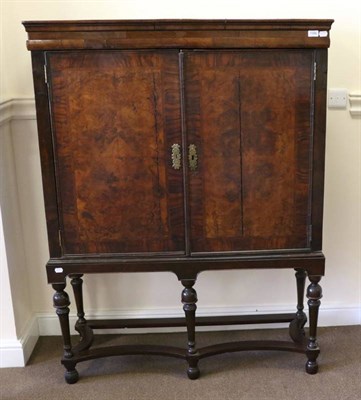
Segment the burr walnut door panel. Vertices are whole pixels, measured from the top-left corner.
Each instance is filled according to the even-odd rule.
[[[56,158],[56,176],[61,227],[63,254],[128,253],[184,253],[185,243],[182,169],[173,169],[170,150],[173,143],[181,143],[181,120],[178,51],[92,51],[88,52],[51,52],[47,54],[47,66],[51,101],[53,136]]]
[[[196,145],[198,169],[188,172],[191,236],[191,252],[220,252],[309,248],[310,203],[312,146],[313,90],[313,51],[291,51],[273,50],[269,51],[208,51],[185,53],[184,59],[186,126],[188,145]]]

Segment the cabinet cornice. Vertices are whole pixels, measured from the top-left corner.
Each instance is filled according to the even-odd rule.
[[[327,48],[330,44],[329,33],[333,20],[288,20],[140,20],[68,21],[28,21],[22,22],[28,34],[27,46],[29,50],[101,49],[150,48],[289,48]],[[314,36],[316,32],[324,32],[320,35]],[[314,32],[310,36],[309,32]]]

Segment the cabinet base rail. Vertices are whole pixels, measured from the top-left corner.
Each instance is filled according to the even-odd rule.
[[[87,319],[87,326],[93,329],[111,329],[134,328],[151,328],[174,327],[186,327],[186,322],[184,317],[176,317],[172,318],[159,318],[115,319],[99,320]],[[234,325],[252,324],[271,323],[283,323],[290,322],[296,318],[295,313],[284,313],[282,314],[262,314],[250,315],[212,316],[196,317],[196,326]]]
[[[83,324],[77,324],[76,328],[81,335],[81,339],[79,343],[72,348],[72,355],[68,358],[63,358],[61,362],[66,368],[65,378],[68,383],[76,383],[79,377],[75,368],[76,364],[82,362],[100,358],[127,355],[148,355],[165,356],[177,358],[185,360],[189,363],[197,364],[201,359],[225,353],[245,351],[261,350],[268,351],[266,350],[286,351],[298,353],[307,354],[307,345],[305,337],[300,343],[294,343],[289,341],[271,340],[261,340],[237,341],[217,344],[197,349],[196,353],[190,354],[185,348],[161,345],[125,345],[101,347],[90,350],[94,337],[92,328],[99,329],[111,329],[124,327],[147,327],[184,326],[185,322],[180,318],[169,318],[162,321],[158,319],[114,320],[90,320]],[[197,325],[202,326],[211,325],[211,320],[214,320],[212,325],[222,325],[218,318],[229,321],[230,324],[252,323],[256,323],[256,316],[261,323],[284,322],[295,320],[295,314],[269,314],[267,315],[262,315],[215,317],[205,317],[197,319]],[[194,377],[188,376],[192,379],[198,378],[199,372]],[[155,322],[151,326],[151,320]],[[172,324],[166,324],[166,320]]]
[[[129,345],[111,346],[82,351],[77,352],[75,347],[73,358],[69,359],[63,358],[61,362],[67,369],[65,376],[67,383],[75,383],[78,379],[78,375],[76,372],[76,380],[72,381],[75,377],[74,372],[71,374],[72,380],[68,381],[69,372],[74,371],[77,363],[91,360],[99,358],[127,355],[146,355],[167,356],[187,360],[188,362],[192,360],[198,363],[201,359],[225,353],[233,352],[259,350],[267,350],[286,351],[306,354],[307,349],[305,344],[297,344],[285,341],[260,341],[255,340],[251,341],[238,341],[218,344],[201,348],[195,354],[189,355],[184,348],[170,346],[154,345]]]
[[[63,358],[61,362],[66,369],[65,378],[68,383],[75,383],[80,378],[75,368],[78,363],[99,358],[127,355],[150,355],[174,357],[185,360],[190,364],[197,365],[199,360],[224,353],[259,350],[267,350],[286,351],[307,354],[307,345],[305,337],[299,342],[264,340],[237,341],[212,345],[197,349],[196,353],[190,354],[185,348],[161,345],[124,345],[101,347],[91,349],[94,337],[93,330],[100,329],[175,327],[181,327],[186,325],[184,318],[145,318],[141,319],[131,319],[89,320],[76,324],[76,330],[80,333],[81,341],[71,349],[71,355]],[[285,313],[283,314],[268,314],[256,315],[200,317],[196,318],[196,326],[231,325],[291,322],[290,329],[290,335],[292,328],[292,322],[297,321],[297,315],[293,313]],[[188,372],[189,377],[195,380],[200,375],[197,371],[194,377]]]
[[[297,313],[218,316],[196,316],[197,293],[193,287],[196,279],[180,280],[184,288],[181,296],[185,318],[154,318],[86,320],[83,307],[82,284],[81,274],[74,274],[70,276],[77,308],[78,319],[75,326],[80,336],[80,342],[72,347],[69,322],[70,303],[68,294],[64,291],[66,284],[52,284],[55,290],[54,299],[54,306],[59,319],[62,332],[64,353],[61,361],[66,369],[65,376],[66,382],[70,384],[78,382],[79,374],[75,368],[78,363],[99,358],[126,355],[158,355],[179,358],[185,360],[188,365],[187,372],[189,379],[196,379],[201,375],[197,364],[201,359],[223,353],[258,350],[272,350],[302,353],[307,356],[306,369],[307,374],[315,374],[318,370],[317,358],[320,352],[317,342],[317,326],[318,312],[322,290],[319,284],[321,276],[309,275],[310,284],[307,289],[307,294],[309,310],[309,333],[306,339],[304,327],[307,321],[303,303],[306,274],[306,270],[296,269],[297,295]],[[289,334],[292,341],[257,340],[222,343],[200,348],[196,347],[196,327],[205,326],[255,324],[265,323],[289,323]],[[185,348],[161,345],[124,345],[92,348],[94,336],[94,330],[101,329],[150,328],[166,327],[186,327],[187,343]]]

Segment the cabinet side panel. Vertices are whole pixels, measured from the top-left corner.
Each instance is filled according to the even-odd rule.
[[[65,254],[167,252],[184,250],[184,221],[182,183],[182,172],[171,168],[171,144],[181,142],[179,95],[178,59],[176,52],[143,52],[139,51],[109,52],[95,51],[91,52],[76,52],[50,53],[48,58],[51,78],[52,108],[57,157],[57,178],[59,182],[64,248]]]
[[[312,131],[311,117],[312,111],[312,82],[313,60],[312,51],[273,51],[207,52],[188,54],[185,66],[187,129],[190,144],[194,142],[199,149],[199,170],[190,173],[190,195],[192,240],[192,252],[205,252],[292,249],[308,248],[310,170],[311,166],[310,154]]]
[[[323,212],[324,184],[325,152],[326,122],[326,108],[327,86],[327,49],[316,50],[316,57],[315,57],[317,68],[316,74],[317,78],[315,82],[315,102],[314,125],[314,144],[313,167],[312,210],[312,250],[322,250],[322,234]]]
[[[40,155],[41,159],[42,179],[47,226],[48,240],[50,256],[55,258],[61,256],[61,249],[59,243],[59,232],[58,209],[55,176],[53,147],[48,93],[45,75],[45,58],[43,52],[34,51],[32,54],[32,63],[36,108],[38,134]]]

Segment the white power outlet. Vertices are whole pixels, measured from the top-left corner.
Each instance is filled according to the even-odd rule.
[[[348,93],[346,89],[329,89],[328,94],[328,107],[331,108],[347,108],[347,99]]]

